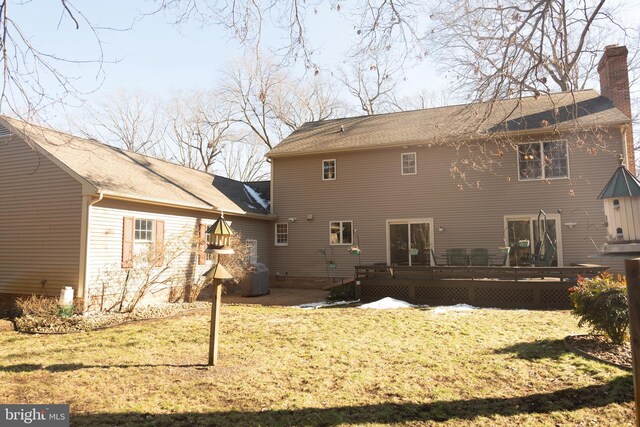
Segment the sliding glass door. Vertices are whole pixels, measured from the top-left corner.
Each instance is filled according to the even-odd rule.
[[[430,219],[418,219],[414,220],[387,220],[387,227],[388,243],[387,262],[391,265],[415,266],[420,265],[431,265],[431,257],[433,221]]]
[[[510,248],[509,261],[509,265],[513,266],[530,265],[532,260],[532,255],[536,252],[536,248],[541,247],[541,251],[549,250],[549,266],[562,266],[562,242],[558,225],[560,224],[560,216],[556,214],[548,214],[545,224],[538,224],[538,215],[522,216],[505,216],[505,240]],[[554,253],[551,252],[551,245],[555,248]]]

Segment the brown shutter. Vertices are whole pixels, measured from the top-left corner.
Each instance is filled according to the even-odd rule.
[[[134,217],[124,217],[123,220],[122,252],[122,268],[129,268],[133,267],[134,241]]]
[[[156,220],[155,223],[155,266],[159,267],[163,265],[164,259],[164,221],[160,220]]]
[[[204,224],[199,224],[199,230],[198,253],[198,264],[201,265],[206,263],[206,255],[205,250],[207,246],[206,236],[206,232],[207,226]]]

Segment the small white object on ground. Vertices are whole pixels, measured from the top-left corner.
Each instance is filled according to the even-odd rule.
[[[388,297],[386,297],[380,300],[359,306],[359,308],[368,309],[386,309],[409,308],[417,307],[417,306],[404,301],[399,300]]]
[[[478,307],[473,306],[466,304],[455,304],[457,305],[446,306],[442,306],[434,307],[432,311],[435,314],[440,314],[450,312],[465,312],[478,309]]]

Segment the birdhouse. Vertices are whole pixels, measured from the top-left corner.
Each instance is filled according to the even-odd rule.
[[[635,252],[640,250],[640,181],[625,167],[621,155],[619,166],[598,197],[603,200],[607,226],[607,237],[608,243],[604,245],[603,252]]]
[[[234,252],[230,245],[230,236],[233,235],[233,231],[224,219],[223,215],[221,215],[216,222],[207,229],[207,233],[210,233],[211,239],[205,252],[221,254],[233,254]]]

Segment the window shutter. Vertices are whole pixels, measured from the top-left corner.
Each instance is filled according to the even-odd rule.
[[[134,217],[124,217],[123,220],[122,253],[122,268],[129,268],[133,267],[134,241]]]
[[[199,230],[198,253],[198,264],[201,265],[206,263],[206,255],[205,250],[207,246],[206,237],[206,232],[207,226],[204,224],[199,224]]]
[[[164,221],[160,220],[156,220],[155,223],[155,243],[154,241],[155,247],[155,266],[158,267],[162,266],[164,261]]]

